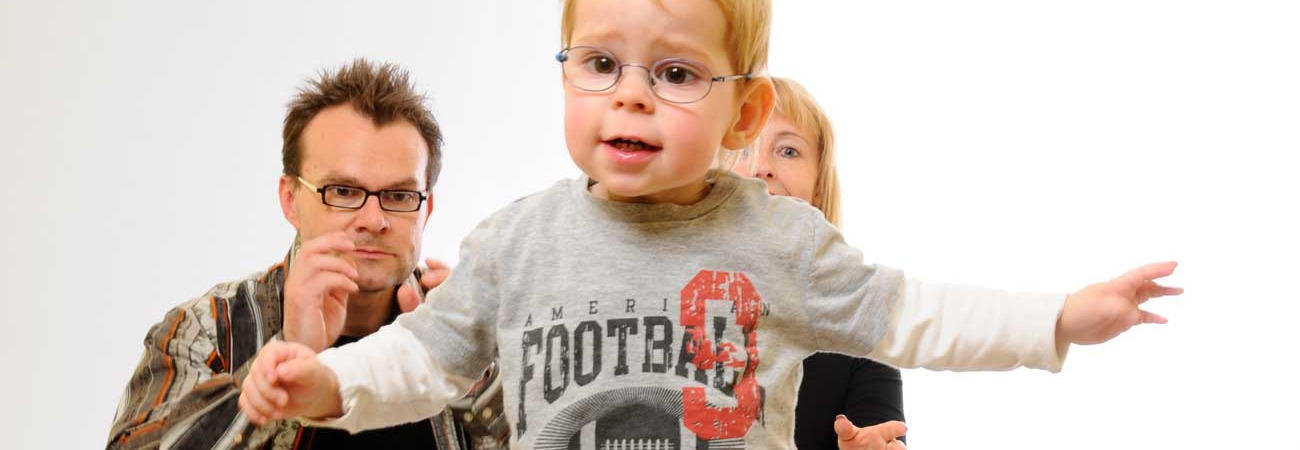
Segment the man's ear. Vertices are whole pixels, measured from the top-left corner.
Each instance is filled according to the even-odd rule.
[[[429,217],[434,209],[434,202],[435,198],[434,194],[432,190],[426,193],[428,196],[426,202],[424,214],[425,224],[427,225]]]
[[[749,145],[760,135],[770,116],[775,106],[776,96],[774,87],[769,77],[757,76],[746,82],[741,102],[735,115],[736,119],[727,131],[722,143],[725,148],[732,149],[741,149]]]
[[[300,225],[298,213],[296,205],[296,196],[295,194],[298,183],[296,179],[287,175],[282,175],[279,180],[278,190],[281,209],[284,216],[289,223],[296,229],[300,229]]]

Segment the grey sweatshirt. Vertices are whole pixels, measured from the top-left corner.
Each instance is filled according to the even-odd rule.
[[[1004,370],[1022,366],[1059,370],[1064,357],[1056,348],[1054,330],[1064,295],[1028,295],[908,280],[897,270],[866,263],[813,206],[791,198],[770,196],[761,182],[719,172],[707,197],[692,205],[617,203],[590,196],[588,179],[570,180],[515,202],[484,221],[463,243],[459,265],[443,285],[429,293],[424,305],[357,343],[323,352],[319,358],[338,375],[345,414],[338,419],[312,423],[358,431],[428,417],[459,396],[498,353],[515,448],[793,448],[793,415],[802,359],[817,350],[867,356],[896,366],[956,370]]]

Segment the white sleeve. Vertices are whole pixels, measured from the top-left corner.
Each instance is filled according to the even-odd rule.
[[[340,417],[328,420],[301,420],[309,425],[344,429],[352,433],[418,421],[437,414],[449,403],[463,396],[475,380],[447,372],[438,367],[429,351],[412,332],[399,323],[393,323],[354,343],[326,350],[318,355],[321,363],[334,372],[338,379],[343,413]]]
[[[1008,370],[1020,367],[1036,368],[1056,372],[1061,370],[1068,345],[1058,349],[1055,334],[1056,323],[1067,296],[1060,294],[1023,294],[951,284],[925,283],[912,279],[905,279],[895,305],[889,308],[890,314],[884,335],[868,358],[900,367],[912,368],[919,367],[935,370]]]

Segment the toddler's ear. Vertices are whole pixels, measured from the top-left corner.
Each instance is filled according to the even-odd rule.
[[[760,135],[770,116],[775,106],[776,96],[774,87],[769,77],[764,76],[755,76],[744,84],[741,100],[734,115],[735,119],[723,139],[722,146],[728,149],[741,149],[749,145]]]

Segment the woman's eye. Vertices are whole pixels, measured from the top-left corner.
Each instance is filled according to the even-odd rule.
[[[657,77],[665,82],[678,85],[691,83],[701,78],[692,68],[682,65],[669,65],[661,69]]]
[[[777,154],[784,158],[796,158],[800,156],[800,152],[794,147],[785,146],[778,149]]]

